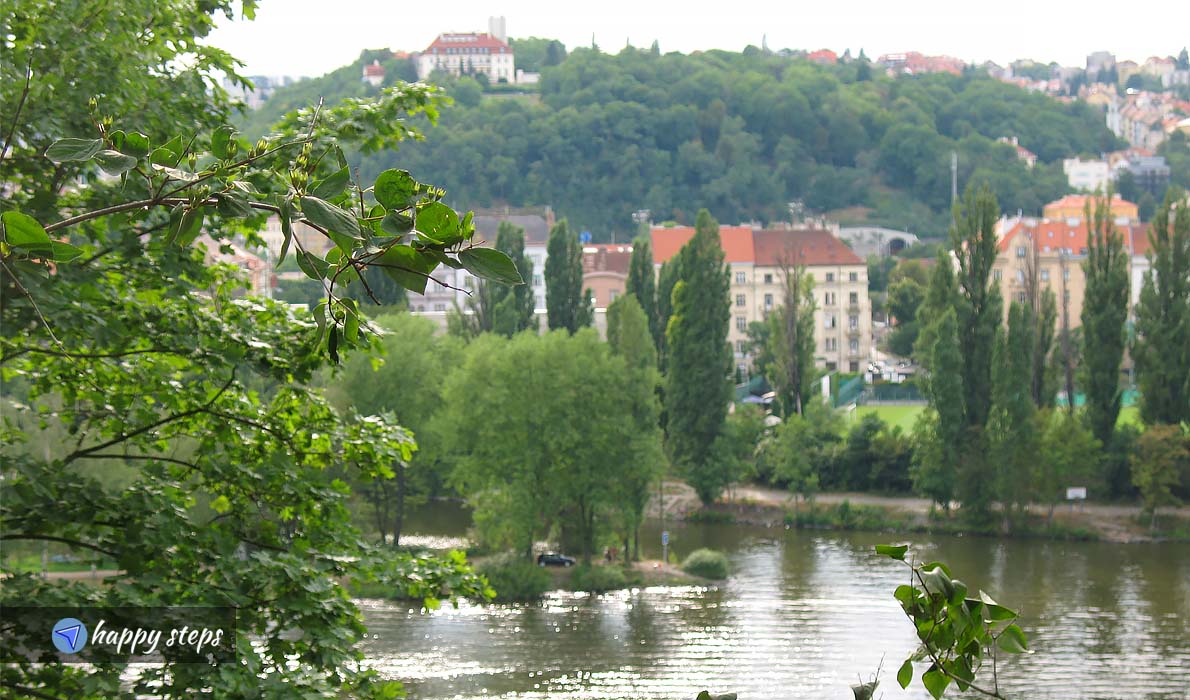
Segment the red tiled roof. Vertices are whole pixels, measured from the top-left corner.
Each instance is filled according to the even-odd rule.
[[[485,48],[495,50],[503,49],[507,52],[511,51],[507,43],[486,33],[445,33],[438,36],[424,52],[433,53],[437,50],[462,47],[471,48]]]
[[[651,229],[652,249],[654,264],[660,264],[666,262],[672,257],[693,237],[695,230],[689,226],[676,226],[674,227],[655,227]],[[719,231],[726,262],[733,263],[752,262],[754,258],[751,226],[721,226]]]
[[[364,74],[367,76],[379,76],[383,77],[385,74],[385,68],[377,62],[372,62],[374,63],[364,66]]]
[[[1093,200],[1094,195],[1074,194],[1068,194],[1062,198],[1053,202],[1046,204],[1045,208],[1057,207],[1066,208],[1076,207],[1080,211],[1084,208],[1088,200]],[[1113,193],[1112,205],[1124,204],[1127,205],[1136,206],[1136,204],[1123,199],[1119,193]],[[1092,201],[1092,208],[1094,208],[1094,202]]]
[[[1088,232],[1086,225],[1080,221],[1078,225],[1071,225],[1064,221],[1054,220],[1039,220],[1032,225],[1027,221],[1019,221],[1010,228],[998,242],[998,248],[1001,253],[1006,253],[1011,249],[1014,239],[1023,232],[1029,232],[1036,237],[1042,253],[1055,252],[1063,248],[1071,250],[1073,254],[1080,255],[1086,253]],[[1145,254],[1149,248],[1147,236],[1148,226],[1139,224],[1123,226],[1117,225],[1113,227],[1123,236],[1125,248],[1130,254],[1139,255]]]
[[[583,247],[582,263],[584,275],[599,273],[611,273],[626,276],[629,270],[633,247],[627,244],[588,244]]]
[[[754,232],[755,260],[756,265],[770,266],[786,263],[811,266],[864,264],[864,261],[841,241],[828,231],[822,230],[764,230]]]

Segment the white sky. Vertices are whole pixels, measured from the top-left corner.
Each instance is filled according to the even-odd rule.
[[[699,4],[688,1],[598,0],[591,2],[508,0],[502,3],[450,0],[423,4],[386,0],[262,0],[255,22],[223,22],[207,41],[244,61],[246,75],[320,75],[355,60],[362,48],[420,51],[443,31],[487,31],[488,16],[505,15],[510,37],[538,36],[559,39],[569,48],[588,45],[593,35],[603,51],[616,52],[627,42],[645,48],[658,39],[662,52],[719,48],[737,51],[750,44],[759,46],[765,34],[770,48],[851,50],[856,55],[861,47],[872,59],[883,53],[917,50],[927,54],[946,54],[977,62],[990,59],[1002,64],[1018,58],[1082,66],[1089,52],[1109,49],[1120,59],[1142,61],[1150,55],[1174,55],[1190,42],[1190,0],[1152,0],[1130,9],[1116,0],[996,0],[989,2],[966,0],[744,0]]]

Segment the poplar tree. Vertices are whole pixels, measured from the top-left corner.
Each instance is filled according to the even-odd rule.
[[[804,267],[782,259],[780,268],[783,287],[783,304],[767,319],[770,329],[767,342],[773,360],[769,369],[770,377],[783,407],[784,415],[803,414],[806,397],[812,394],[811,382],[814,374],[814,313],[813,278],[806,274]]]
[[[965,359],[962,372],[966,424],[979,430],[986,424],[992,402],[991,377],[992,356],[996,335],[1002,320],[1002,301],[998,285],[991,284],[992,267],[997,255],[997,239],[994,228],[999,213],[995,196],[986,186],[977,191],[969,186],[960,207],[956,207],[954,223],[950,232],[951,248],[958,265],[956,278],[958,294],[955,307],[961,356]]]
[[[656,349],[660,344],[660,337],[664,330],[658,322],[657,309],[658,304],[650,238],[645,234],[634,239],[626,288],[627,293],[634,295],[647,320],[650,333]]]
[[[680,277],[680,257],[676,255],[663,263],[659,271],[656,295],[656,310],[658,330],[657,343],[659,366],[664,373],[667,366],[667,328],[673,312],[673,290]]]
[[[1010,305],[1007,332],[1000,333],[995,346],[993,376],[994,380],[993,405],[990,421],[991,444],[997,465],[996,491],[1002,508],[1006,530],[1010,528],[1018,507],[1022,513],[1030,498],[1031,470],[1037,455],[1037,438],[1034,419],[1036,408],[1032,394],[1033,357],[1035,349],[1035,324],[1031,306],[1014,302]]]
[[[544,271],[548,324],[550,329],[565,329],[572,334],[585,325],[590,325],[592,315],[589,301],[584,301],[582,266],[582,250],[577,235],[569,231],[567,221],[563,219],[554,226],[550,233],[547,245],[547,258]]]
[[[508,337],[523,330],[537,328],[535,313],[535,301],[532,287],[528,284],[514,286],[491,284],[492,318],[492,330]],[[532,280],[533,264],[525,252],[524,229],[509,222],[501,222],[498,229],[495,247],[509,256],[515,265],[523,280]],[[489,283],[480,281],[487,287]]]
[[[1110,190],[1105,198],[1097,200],[1093,216],[1088,202],[1086,216],[1088,227],[1087,256],[1083,264],[1086,281],[1085,299],[1081,317],[1084,341],[1082,371],[1082,384],[1086,393],[1086,419],[1092,432],[1106,449],[1110,448],[1121,406],[1121,394],[1119,376],[1125,345],[1129,290],[1128,261],[1121,236],[1114,228],[1109,210]],[[1118,486],[1118,479],[1112,478],[1113,486]]]
[[[1151,268],[1146,274],[1136,310],[1136,340],[1133,350],[1140,389],[1140,410],[1142,419],[1148,424],[1176,424],[1190,421],[1190,207],[1184,202],[1174,211],[1172,191],[1156,214],[1148,234],[1150,245],[1148,256]]]
[[[719,225],[705,209],[698,213],[695,234],[679,253],[681,277],[673,291],[673,314],[667,326],[668,372],[665,395],[667,414],[667,444],[673,463],[682,470],[704,503],[712,503],[728,482],[729,476],[715,472],[716,462],[711,459],[713,445],[722,431],[732,388],[728,381],[732,358],[727,339],[730,311],[729,292],[730,278],[719,236]]]

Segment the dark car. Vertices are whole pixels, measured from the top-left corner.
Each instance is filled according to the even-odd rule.
[[[539,566],[559,566],[568,567],[576,565],[576,559],[554,552],[547,552],[538,555],[537,562]]]

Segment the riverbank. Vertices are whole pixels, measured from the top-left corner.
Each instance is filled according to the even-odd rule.
[[[997,526],[979,528],[963,522],[957,509],[946,515],[927,499],[858,493],[819,493],[812,504],[795,500],[794,494],[784,490],[751,485],[734,488],[712,506],[703,507],[692,488],[677,481],[664,484],[662,496],[651,499],[648,512],[651,517],[706,522],[737,523],[769,527],[784,526],[811,529],[868,530],[894,533],[919,532],[1104,541],[1118,543],[1139,543],[1159,541],[1190,541],[1190,507],[1166,508],[1159,512],[1159,528],[1155,533],[1150,531],[1147,518],[1137,506],[1102,504],[1059,505],[1054,511],[1052,522],[1047,520],[1048,506],[1035,504],[1029,507],[1027,521],[1011,532],[1004,532]]]

